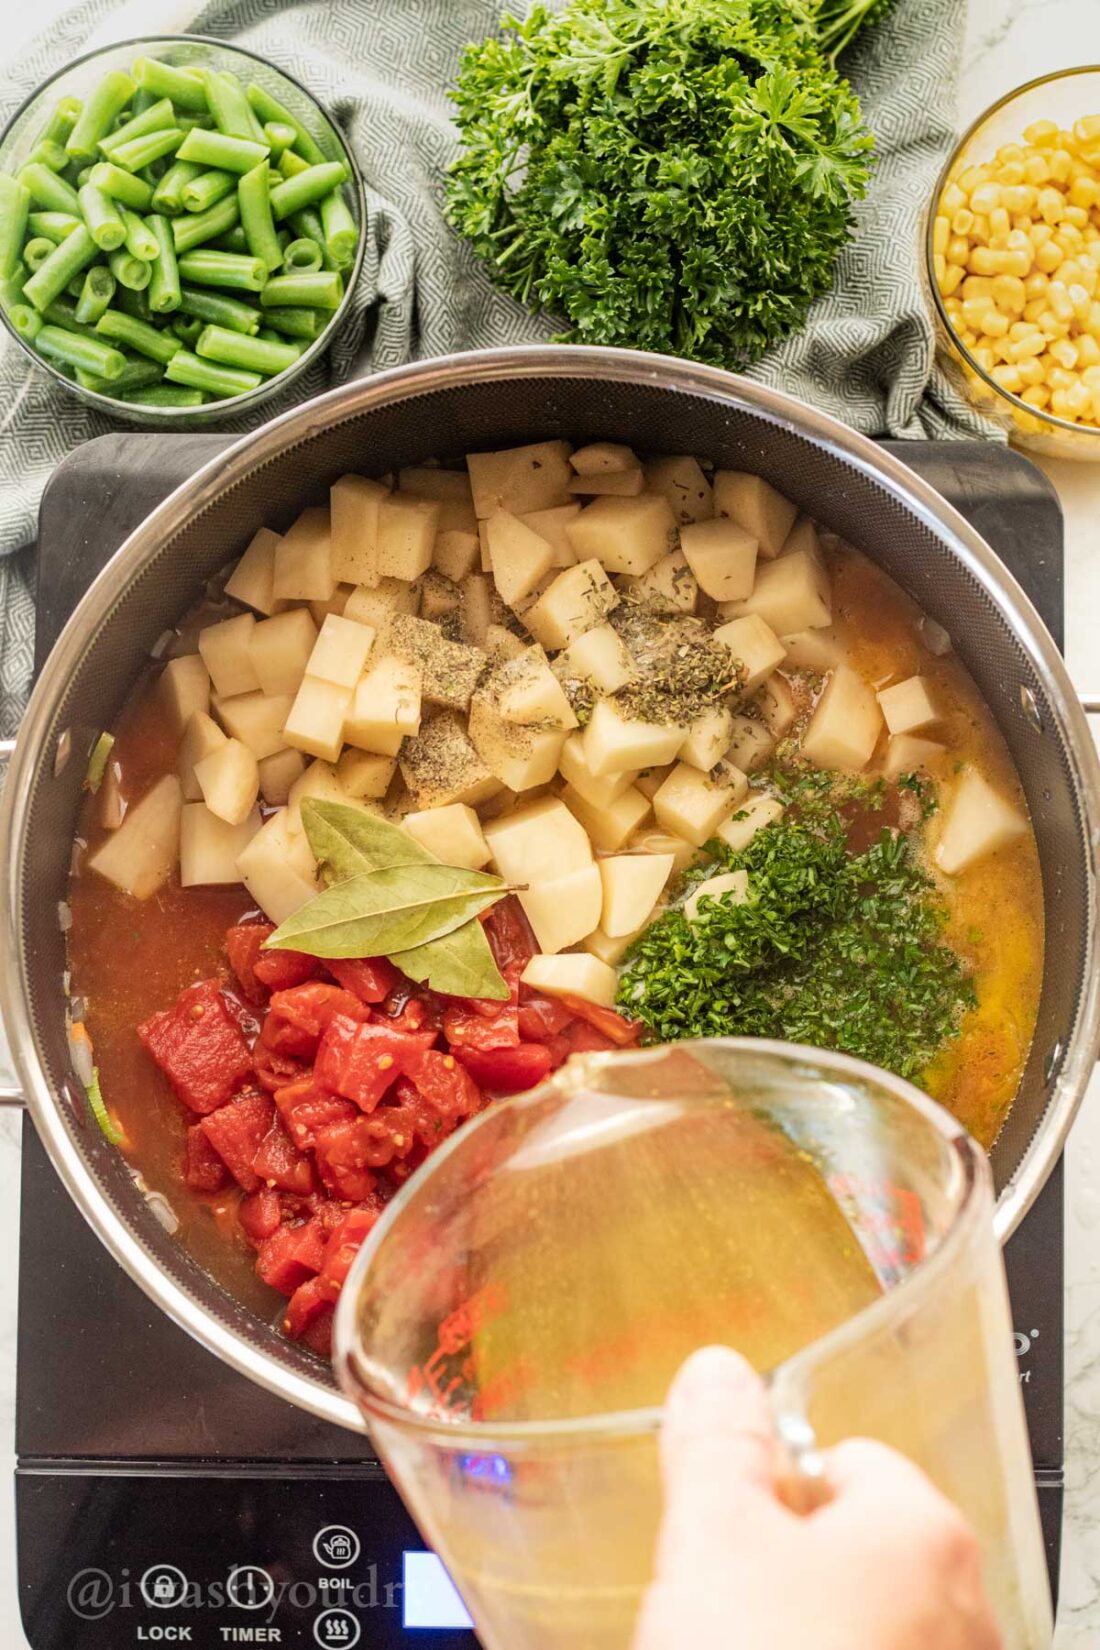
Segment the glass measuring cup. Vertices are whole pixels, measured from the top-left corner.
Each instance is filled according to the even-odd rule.
[[[1006,1650],[1043,1650],[1053,1629],[1002,1263],[993,1233],[991,1180],[985,1156],[949,1115],[906,1083],[846,1057],[786,1045],[731,1039],[575,1059],[543,1088],[491,1108],[444,1146],[397,1197],[364,1246],[341,1299],[336,1322],[336,1372],[359,1404],[379,1453],[426,1538],[450,1570],[488,1650],[626,1650],[651,1564],[661,1505],[656,1444],[662,1398],[678,1365],[696,1345],[734,1344],[767,1376],[779,1433],[809,1501],[828,1492],[819,1451],[849,1435],[881,1438],[915,1460],[976,1525]]]

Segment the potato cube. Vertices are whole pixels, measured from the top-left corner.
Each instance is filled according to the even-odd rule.
[[[461,601],[460,589],[455,582],[441,574],[433,567],[423,574],[418,582],[420,589],[420,616],[427,621],[440,623],[453,614],[457,614]]]
[[[213,704],[214,712],[228,734],[246,745],[258,762],[284,749],[288,742],[284,735],[285,724],[293,704],[293,696],[289,694],[268,695],[258,691],[225,699],[216,699]]]
[[[330,614],[324,621],[307,662],[306,675],[314,679],[349,689],[356,686],[363,672],[375,638],[375,629],[342,617]]]
[[[677,546],[677,527],[671,508],[662,494],[641,494],[632,498],[599,498],[585,508],[566,530],[579,563],[594,558],[607,572],[641,575]]]
[[[778,562],[758,565],[754,586],[750,596],[740,601],[722,604],[719,611],[722,619],[736,619],[748,614],[755,614],[765,621],[778,637],[831,624],[831,597],[828,576],[824,568],[809,552],[799,551],[779,558]]]
[[[467,454],[467,464],[476,514],[480,518],[489,517],[498,510],[506,510],[516,516],[569,503],[568,485],[573,473],[569,460],[570,445],[565,441],[555,440],[500,451]]]
[[[251,633],[250,646],[251,659],[261,692],[269,695],[296,693],[304,675],[317,638],[317,629],[309,612],[304,608],[295,608],[257,623]]]
[[[430,566],[441,508],[439,501],[419,499],[403,495],[388,495],[379,502],[376,559],[377,572],[382,577],[392,577],[411,583]]]
[[[744,599],[752,593],[757,556],[757,541],[746,530],[726,517],[682,526],[680,534],[682,551],[699,585],[707,595],[720,602]]]
[[[256,625],[254,614],[247,613],[207,626],[199,632],[198,641],[199,652],[210,676],[214,692],[224,697],[256,690],[260,685],[250,652],[250,640]]]
[[[757,792],[750,792],[743,800],[735,814],[717,828],[716,835],[732,852],[741,852],[748,846],[758,831],[778,821],[784,814],[784,806],[774,797]]]
[[[976,769],[968,768],[961,777],[945,809],[939,841],[934,852],[935,864],[947,875],[955,877],[986,856],[1026,833],[1028,826],[1026,816],[995,789]]]
[[[485,574],[471,573],[463,581],[461,588],[460,621],[461,634],[468,645],[479,647],[484,646],[490,624],[494,622],[494,593],[489,579]]]
[[[590,771],[598,777],[662,764],[675,760],[687,735],[688,729],[681,725],[652,723],[630,717],[613,697],[597,701],[584,732],[585,758]]]
[[[337,777],[346,796],[353,799],[365,799],[376,800],[384,797],[396,770],[396,758],[374,754],[350,747],[343,751],[336,766]]]
[[[565,953],[556,955],[538,954],[532,957],[521,976],[522,982],[545,994],[576,996],[608,1008],[613,1008],[618,987],[618,977],[614,969],[590,953]]]
[[[237,864],[241,880],[259,907],[272,922],[280,925],[320,890],[315,871],[309,872],[308,867],[312,860],[304,835],[292,836],[287,827],[287,809],[282,809],[270,817],[239,854]]]
[[[517,658],[526,653],[528,645],[523,638],[504,626],[495,623],[487,625],[484,646],[491,665],[496,666]]]
[[[426,701],[458,710],[466,710],[473,692],[486,669],[487,659],[482,649],[449,640],[438,626],[420,618],[409,615],[394,615],[385,637],[386,650],[419,669],[422,696]]]
[[[510,884],[534,884],[546,879],[548,869],[559,877],[591,864],[593,857],[588,835],[564,803],[553,797],[545,797],[519,807],[504,817],[485,824],[484,831],[498,874]]]
[[[210,707],[211,685],[209,674],[201,656],[196,653],[167,660],[157,684],[157,696],[166,713],[171,728],[179,738],[194,714],[198,712],[207,713]]]
[[[650,800],[634,787],[630,787],[612,802],[597,807],[590,803],[569,785],[563,789],[561,798],[585,829],[593,844],[607,853],[617,853],[648,818],[651,810]]]
[[[226,743],[226,735],[205,712],[196,712],[190,719],[185,730],[178,753],[177,770],[185,801],[202,801],[202,792],[194,772],[195,764]]]
[[[416,614],[419,600],[419,586],[392,578],[380,579],[375,587],[358,586],[353,590],[345,606],[343,616],[349,620],[372,627],[379,634],[395,614]]]
[[[314,506],[303,511],[283,536],[275,550],[273,593],[276,598],[310,601],[315,600],[328,601],[338,580],[332,570],[330,514],[328,506]]]
[[[809,517],[799,516],[784,542],[780,553],[784,555],[804,550],[820,560],[821,552],[820,541],[815,524]]]
[[[577,476],[586,477],[635,469],[639,467],[639,459],[630,446],[606,441],[598,441],[577,449],[571,455],[570,462],[573,470]]]
[[[305,770],[306,766],[305,758],[299,751],[287,748],[265,758],[258,763],[260,793],[266,803],[273,807],[287,804],[292,786]]]
[[[749,894],[747,871],[741,869],[709,878],[698,884],[683,904],[683,915],[689,923],[706,920],[709,912],[700,910],[701,901],[705,899],[725,905],[739,905],[747,902]]]
[[[396,757],[404,739],[419,732],[421,716],[421,675],[418,667],[391,654],[384,654],[375,660],[357,686],[344,729],[344,736],[348,743],[361,749],[384,757]]]
[[[541,953],[556,953],[584,939],[598,923],[602,897],[600,873],[596,864],[590,864],[548,882],[537,883],[517,896],[530,923]]]
[[[699,585],[681,549],[676,549],[656,562],[647,572],[637,578],[622,579],[622,588],[629,591],[637,600],[647,602],[659,611],[694,613],[697,604]]]
[[[318,630],[330,614],[338,617],[343,616],[348,602],[356,586],[344,582],[336,585],[332,595],[327,601],[313,601],[308,604],[308,610]]]
[[[879,691],[877,697],[889,734],[894,735],[915,732],[938,720],[939,712],[926,678],[917,675]]]
[[[613,938],[607,935],[600,929],[596,929],[583,940],[583,949],[613,968],[621,960],[642,931],[640,928],[631,934]]]
[[[183,806],[180,827],[180,882],[182,887],[202,885],[235,885],[241,880],[237,862],[240,855],[261,828],[262,820],[259,808],[254,806],[240,823],[229,824],[200,802]]]
[[[814,629],[809,629],[781,638],[786,651],[785,666],[790,669],[802,670],[822,675],[834,668],[843,659],[843,650],[834,628],[830,626]]]
[[[744,695],[750,695],[759,688],[786,657],[786,649],[770,626],[756,614],[749,614],[742,618],[729,621],[714,631],[714,638],[728,647],[742,667],[741,690]]]
[[[775,749],[776,741],[768,728],[760,721],[744,714],[734,714],[733,719],[733,733],[724,758],[746,773],[754,771],[765,764],[771,757]]]
[[[883,768],[884,775],[890,779],[897,779],[901,774],[934,771],[946,753],[946,747],[940,743],[906,734],[899,734],[891,737],[888,741]]]
[[[687,736],[679,752],[680,760],[704,772],[709,772],[726,752],[733,735],[733,716],[725,706],[715,705],[700,713],[689,726]]]
[[[258,762],[252,751],[238,739],[229,739],[196,764],[195,773],[206,807],[220,819],[233,826],[241,824],[255,806],[259,793]]]
[[[524,623],[536,640],[551,651],[558,651],[588,630],[600,624],[618,604],[619,597],[599,562],[590,558],[560,572],[538,599],[524,614]]]
[[[510,610],[511,614],[522,620],[526,628],[526,615],[539,601],[542,596],[556,580],[557,570],[552,568],[535,586],[529,594],[516,600]],[[502,622],[506,622],[508,611],[494,589],[492,600],[497,604]]]
[[[485,521],[484,528],[494,582],[501,599],[510,607],[532,592],[554,565],[554,556],[551,544],[507,512],[499,511]]]
[[[653,798],[653,810],[659,826],[700,848],[715,834],[719,825],[732,814],[748,790],[747,776],[738,768],[725,763],[706,774],[682,762],[677,764]]]
[[[714,476],[714,507],[717,515],[730,517],[758,540],[760,557],[773,558],[779,555],[798,514],[798,508],[761,477],[749,473],[720,469]]]
[[[640,771],[634,781],[638,789],[651,801],[653,797],[671,771],[674,764],[669,763],[660,766],[650,767]],[[608,783],[611,781],[599,781],[599,783]]]
[[[536,646],[496,669],[486,684],[486,691],[505,721],[526,726],[547,726],[568,731],[577,727],[577,719],[559,681],[553,672],[541,648]]]
[[[570,492],[576,495],[593,496],[612,496],[616,497],[635,496],[641,493],[644,487],[644,475],[640,466],[636,468],[577,476],[570,482]]]
[[[782,739],[794,725],[797,715],[797,706],[789,685],[781,674],[775,672],[757,692],[754,699],[755,708],[762,721],[776,740]]]
[[[306,677],[301,684],[286,722],[284,731],[286,744],[332,763],[337,760],[344,740],[344,728],[351,711],[353,690]]]
[[[287,831],[294,836],[304,829],[301,814],[301,803],[308,798],[348,805],[350,801],[339,781],[334,767],[328,762],[316,759],[308,765],[291,786],[287,801]]]
[[[861,771],[871,759],[883,725],[883,718],[873,690],[851,667],[840,665],[832,674],[803,736],[801,748],[803,755],[820,767],[855,772]]]
[[[562,682],[575,680],[589,683],[599,695],[611,695],[634,677],[633,661],[623,642],[610,624],[601,624],[587,631],[564,648],[554,662],[554,672]]]
[[[267,617],[277,610],[278,605],[274,593],[275,552],[280,536],[266,527],[261,527],[255,534],[239,560],[225,587],[226,594]]]
[[[677,523],[681,525],[710,519],[715,514],[712,488],[695,456],[684,455],[658,458],[647,462],[644,467],[646,491],[660,494],[667,499]]]
[[[379,577],[377,556],[379,506],[389,495],[389,488],[376,480],[349,474],[338,479],[330,489],[331,535],[331,570],[335,579],[372,588],[377,585]]]
[[[615,938],[635,932],[647,923],[673,870],[674,856],[669,853],[656,855],[638,854],[605,857],[598,862],[603,894],[599,926],[608,937]]]
[[[453,712],[445,711],[423,724],[418,734],[406,740],[399,757],[401,774],[418,810],[440,807],[459,801],[474,806],[495,794],[500,784],[467,736],[464,720]]]
[[[480,551],[480,541],[477,532],[451,531],[437,532],[432,552],[432,565],[439,573],[457,584],[479,565]]]
[[[601,809],[610,806],[632,785],[638,776],[635,770],[626,770],[617,774],[602,776],[593,775],[587,764],[583,735],[577,732],[565,740],[558,759],[558,768],[566,782],[591,806]]]
[[[580,513],[582,506],[575,501],[569,504],[557,506],[549,509],[530,512],[517,516],[521,522],[552,545],[555,566],[561,568],[575,565],[576,557],[568,536],[567,527]]]
[[[474,511],[470,478],[466,472],[425,466],[404,468],[398,472],[398,488],[403,493],[413,495],[419,499],[438,502],[440,506],[437,534],[459,531],[468,534],[477,533],[477,517]]]
[[[632,836],[628,843],[629,851],[648,854],[671,854],[673,858],[673,874],[678,874],[698,861],[702,856],[699,850],[683,838],[649,825],[641,829]]]
[[[491,854],[476,813],[467,804],[455,803],[425,811],[409,811],[402,820],[403,828],[423,847],[443,863],[478,871],[490,861]]]
[[[481,758],[500,784],[517,793],[548,783],[554,776],[566,736],[565,730],[555,727],[539,728],[506,721],[488,693],[478,692],[471,701],[468,730],[470,739]]]
[[[130,806],[118,827],[88,859],[87,866],[136,899],[148,899],[171,875],[178,859],[183,793],[177,776],[170,774],[162,777],[134,804]]]

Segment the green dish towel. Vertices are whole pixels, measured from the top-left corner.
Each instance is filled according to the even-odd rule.
[[[280,6],[269,0],[217,0],[200,7],[183,0],[134,0],[121,8],[107,0],[88,0],[66,14],[0,77],[0,118],[7,120],[28,93],[55,70],[94,46],[143,34],[193,31],[241,43],[302,79],[348,133],[366,178],[369,210],[369,244],[351,321],[327,358],[283,398],[249,421],[226,421],[220,428],[240,431],[331,385],[419,357],[552,337],[554,320],[531,315],[495,289],[475,259],[443,223],[441,179],[456,146],[446,95],[462,46],[493,31],[502,0],[333,0]],[[854,48],[845,66],[862,97],[866,118],[878,137],[880,158],[871,194],[860,210],[859,235],[840,260],[836,288],[815,306],[806,330],[769,353],[751,375],[801,396],[868,433],[912,437],[989,433],[949,390],[934,366],[932,337],[918,275],[920,219],[953,133],[956,78],[966,11],[958,0],[900,0],[895,14]],[[33,624],[30,554],[39,497],[50,472],[76,444],[118,426],[74,400],[37,372],[4,334],[0,365],[0,735],[16,728],[30,682]]]

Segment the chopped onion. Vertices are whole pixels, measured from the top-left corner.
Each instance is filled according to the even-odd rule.
[[[92,1046],[87,1036],[76,1036],[70,1027],[69,1040],[70,1055],[75,1074],[87,1090],[94,1081],[94,1062]]]
[[[150,657],[158,660],[163,657],[165,651],[174,639],[176,633],[172,628],[162,632],[150,649]]]
[[[922,615],[917,626],[923,646],[934,656],[942,657],[950,653],[953,645],[949,633],[938,623],[926,615]]]
[[[67,933],[71,928],[73,919],[71,909],[66,901],[60,901],[57,908],[58,924],[62,933]]]
[[[179,1218],[165,1196],[158,1192],[147,1192],[145,1200],[156,1220],[169,1235],[173,1235],[178,1231],[180,1224]]]

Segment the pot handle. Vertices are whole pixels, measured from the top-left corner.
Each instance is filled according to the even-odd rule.
[[[13,1086],[0,1085],[0,1107],[7,1108],[26,1108],[26,1099],[21,1090]]]

